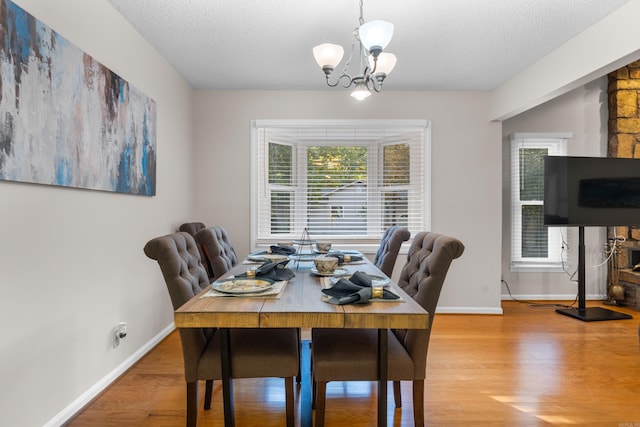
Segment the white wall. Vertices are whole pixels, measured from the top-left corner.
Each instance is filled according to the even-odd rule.
[[[157,197],[148,197],[0,181],[0,324],[4,325],[0,344],[0,424],[7,426],[40,426],[50,421],[55,426],[88,398],[93,386],[103,384],[172,326],[173,311],[157,264],[144,256],[142,248],[150,238],[170,232],[193,212],[192,171],[192,90],[183,80],[128,24],[105,0],[16,0],[17,4],[128,81],[157,103]],[[112,347],[112,329],[118,321],[128,321],[130,335],[116,348]]]
[[[509,135],[516,132],[573,132],[573,138],[568,143],[568,155],[606,157],[608,108],[607,103],[607,77],[602,77],[535,108],[503,122],[503,152],[502,156],[503,190],[502,265],[502,274],[513,295],[522,299],[574,299],[577,293],[577,284],[571,281],[569,274],[559,273],[511,272],[509,268],[510,258],[510,142]],[[602,299],[606,294],[606,266],[596,267],[604,260],[603,247],[605,240],[605,227],[586,227],[585,231],[586,263],[585,283],[587,298]],[[570,259],[569,272],[573,273],[577,267],[577,229],[569,226]],[[507,288],[503,286],[503,297],[508,298]]]
[[[381,92],[360,103],[352,99],[346,89],[316,91],[198,91],[195,96],[196,179],[198,186],[196,205],[196,217],[209,225],[222,225],[230,233],[239,256],[244,257],[252,247],[250,228],[251,209],[251,119],[429,119],[432,127],[432,231],[451,235],[460,239],[467,247],[463,256],[453,264],[440,300],[439,311],[486,313],[500,313],[501,183],[501,124],[487,122],[488,94],[469,92]]]

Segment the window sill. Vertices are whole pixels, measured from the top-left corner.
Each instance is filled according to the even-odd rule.
[[[362,243],[356,243],[350,244],[341,242],[339,243],[334,243],[332,246],[332,250],[357,250],[366,255],[375,255],[379,248],[379,242],[374,244]],[[407,241],[409,242],[404,242],[401,247],[399,253],[403,255],[407,254],[410,244],[411,240]],[[270,245],[259,244],[255,247],[262,250],[267,249]],[[308,250],[308,247],[304,248]]]

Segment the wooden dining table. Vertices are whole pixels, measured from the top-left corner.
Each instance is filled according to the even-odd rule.
[[[378,353],[379,367],[377,414],[378,426],[386,426],[387,415],[387,329],[427,329],[429,325],[429,314],[391,280],[387,287],[402,298],[400,302],[379,301],[362,304],[335,305],[324,301],[321,288],[332,285],[330,279],[312,273],[313,261],[289,261],[288,267],[295,273],[295,277],[289,280],[284,290],[279,297],[236,296],[224,297],[205,297],[207,288],[175,311],[174,316],[176,328],[220,328],[221,340],[222,380],[225,427],[234,426],[233,390],[229,367],[230,353],[234,350],[230,347],[229,328],[355,328],[378,329]],[[309,370],[308,343],[303,346],[301,392],[301,426],[312,426],[312,408]],[[365,258],[364,262],[343,264],[339,267],[349,273],[360,271],[383,277],[383,273]],[[255,266],[242,263],[232,268],[222,279],[244,272]]]

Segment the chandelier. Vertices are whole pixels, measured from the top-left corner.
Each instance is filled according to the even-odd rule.
[[[343,46],[329,43],[324,43],[314,47],[313,52],[316,61],[325,74],[327,85],[334,88],[341,83],[344,88],[355,87],[351,95],[360,101],[371,95],[371,90],[381,92],[384,79],[392,70],[396,63],[396,56],[383,50],[391,40],[394,28],[393,24],[385,21],[377,20],[365,23],[363,16],[363,0],[360,0],[360,10],[359,23],[352,34],[354,38],[351,49],[351,53],[344,65],[340,76],[332,82],[331,77],[334,70],[342,60],[344,53]],[[348,70],[357,48],[360,64],[359,73],[352,77]]]

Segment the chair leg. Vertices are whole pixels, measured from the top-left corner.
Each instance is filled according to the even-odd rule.
[[[325,410],[326,396],[326,382],[316,382],[316,402],[315,409],[316,407],[315,424],[316,427],[323,427],[324,425]]]
[[[205,410],[209,410],[211,408],[212,394],[213,384],[213,380],[206,380],[204,408]]]
[[[316,410],[315,409],[316,407],[317,391],[317,382],[316,382],[314,377],[312,375],[312,385],[311,383],[312,391],[312,409]]]
[[[293,381],[293,377],[285,377],[285,390],[286,412],[286,423],[287,427],[294,427],[294,402]]]
[[[424,427],[424,380],[413,380],[413,407],[414,423],[415,427]]]
[[[196,427],[197,423],[197,415],[198,407],[197,409],[198,397],[198,381],[186,383],[187,389],[187,410],[186,427]]]
[[[393,384],[394,400],[396,409],[397,408],[401,408],[402,406],[401,388],[401,384],[400,381],[394,381]]]

